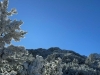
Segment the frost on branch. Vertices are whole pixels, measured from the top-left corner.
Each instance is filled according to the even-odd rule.
[[[58,60],[47,62],[46,62],[44,66],[42,75],[62,75],[63,74],[62,70],[63,64],[62,66],[62,61],[59,57]]]
[[[8,16],[13,15],[11,14],[16,14],[17,11],[14,9],[13,9],[9,12],[7,12],[8,0],[3,0],[3,2],[0,2],[0,11],[1,9],[0,14],[0,42],[3,42],[0,44],[0,48],[4,48],[2,47],[6,44],[10,44],[12,39],[14,39],[16,41],[20,41],[20,38],[24,38],[24,34],[28,33],[20,29],[21,24],[23,24],[23,23],[20,19],[20,21],[15,20],[13,21],[9,19],[8,20]]]
[[[1,57],[1,61],[0,65],[2,70],[0,71],[4,72],[8,70],[8,68],[4,66],[7,66],[9,67],[10,72],[12,70],[18,71],[19,69],[17,67],[18,65],[22,65],[22,63],[24,63],[26,61],[32,61],[33,59],[34,58],[30,55],[28,53],[25,49],[24,47],[18,46],[20,47],[11,45],[9,46],[3,50],[1,50],[2,54]],[[8,66],[8,65],[9,65],[10,66]]]
[[[9,12],[7,10],[8,4],[8,0],[4,0],[0,2],[0,73],[4,74],[10,72],[6,75],[11,75],[9,74],[11,73],[15,73],[13,72],[16,71],[16,72],[15,74],[11,74],[12,75],[18,74],[17,73],[18,70],[20,70],[16,67],[21,65],[25,62],[28,61],[32,61],[33,59],[32,55],[29,55],[25,48],[21,46],[15,46],[11,44],[12,39],[14,39],[16,41],[20,41],[20,38],[24,38],[24,34],[28,33],[20,29],[21,24],[23,24],[23,23],[20,19],[20,21],[15,20],[13,21],[7,17],[11,16],[12,16],[12,15],[17,13],[17,10],[15,8],[13,9]],[[7,47],[5,47],[6,44],[10,45]],[[15,70],[13,71],[11,70]]]
[[[36,54],[36,59],[35,57],[33,61],[29,63],[30,62],[26,62],[22,65],[22,69],[18,72],[18,75],[62,75],[63,74],[62,71],[63,64],[62,66],[62,61],[59,57],[58,60],[52,61],[49,62],[42,58],[44,57],[37,55]]]

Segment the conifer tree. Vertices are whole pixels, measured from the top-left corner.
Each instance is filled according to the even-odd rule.
[[[20,41],[20,38],[24,38],[24,34],[28,33],[22,30],[21,30],[20,26],[24,23],[20,20],[20,21],[15,20],[13,21],[7,17],[14,15],[12,14],[17,14],[17,10],[14,8],[10,10],[12,11],[8,12],[7,10],[9,1],[8,0],[4,0],[0,2],[0,73],[3,74],[8,72],[9,71],[10,73],[14,73],[16,71],[20,70],[21,66],[20,65],[24,63],[26,61],[32,60],[32,58],[29,58],[33,56],[31,55],[29,55],[27,49],[26,51],[25,47],[21,46],[15,46],[11,44],[12,39],[13,40],[18,41]],[[5,46],[7,43],[8,45],[7,47]]]

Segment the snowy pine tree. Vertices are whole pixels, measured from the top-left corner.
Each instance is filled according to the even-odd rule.
[[[8,16],[12,16],[12,15],[17,13],[16,9],[12,9],[9,13],[7,10],[9,1],[8,0],[4,0],[0,2],[0,71],[1,75],[4,75],[2,74],[7,75],[5,74],[10,75],[8,74],[16,75],[18,70],[20,70],[21,66],[21,64],[22,64],[26,61],[32,60],[32,58],[29,58],[33,56],[31,55],[29,55],[27,50],[22,46],[15,46],[11,44],[12,39],[13,40],[18,41],[20,41],[20,38],[24,38],[24,34],[28,33],[20,29],[21,24],[22,24],[24,23],[20,20],[21,21],[14,20],[13,22],[12,20],[8,18]],[[8,44],[8,47],[4,46],[7,44]],[[9,74],[6,73],[10,72],[9,73]]]

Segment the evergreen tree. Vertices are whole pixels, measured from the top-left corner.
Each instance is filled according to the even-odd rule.
[[[20,26],[24,23],[20,20],[21,21],[14,20],[13,22],[12,20],[8,18],[8,16],[12,16],[12,15],[17,13],[17,10],[13,8],[9,13],[7,10],[9,1],[8,0],[4,0],[0,2],[0,73],[3,74],[8,72],[10,73],[8,74],[13,73],[16,75],[18,70],[22,69],[21,68],[21,64],[22,64],[26,61],[32,60],[32,58],[29,58],[33,56],[31,55],[29,55],[27,49],[26,51],[25,47],[21,46],[15,46],[11,44],[12,39],[13,40],[18,41],[20,41],[20,38],[24,38],[24,34],[28,33],[22,30],[21,30]],[[8,45],[7,47],[5,46],[7,43]]]

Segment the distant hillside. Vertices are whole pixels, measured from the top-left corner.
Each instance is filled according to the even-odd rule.
[[[52,47],[48,49],[37,48],[39,49],[27,49],[29,53],[33,55],[33,57],[36,57],[36,55],[42,56],[46,61],[51,62],[49,61],[53,61],[56,60],[59,56],[62,60],[62,64],[64,64],[63,71],[63,75],[100,75],[100,54],[94,53],[89,55],[89,57],[82,55],[79,54],[71,50],[63,50],[58,47]]]
[[[44,58],[46,58],[48,55],[56,53],[65,54],[72,53],[72,54],[85,58],[83,57],[87,58],[86,57],[85,55],[81,55],[71,50],[63,50],[58,47],[52,47],[48,49],[39,48],[37,49],[26,49],[26,50],[30,51],[28,52],[33,54],[33,56],[39,55],[43,57]]]

